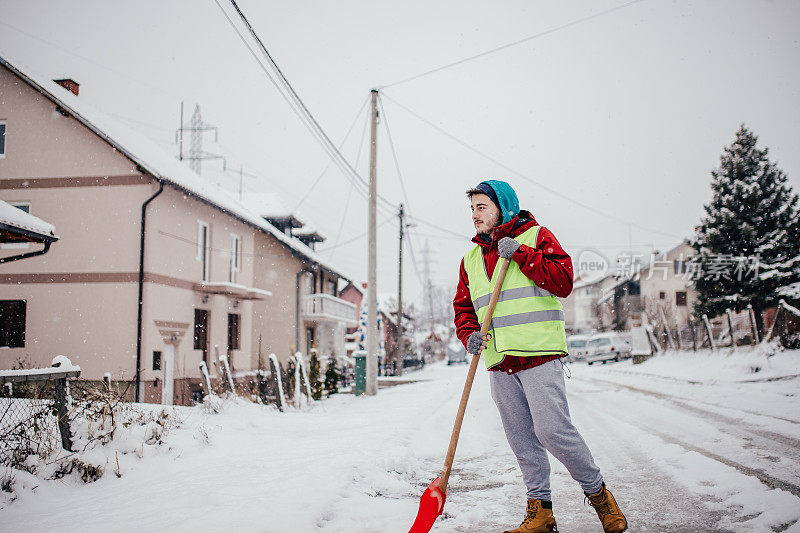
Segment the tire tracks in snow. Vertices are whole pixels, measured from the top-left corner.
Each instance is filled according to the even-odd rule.
[[[748,440],[746,436],[742,436],[741,432],[746,432],[768,440],[772,443],[777,443],[785,447],[783,454],[800,463],[800,440],[783,434],[746,425],[739,419],[689,404],[690,402],[705,403],[677,396],[632,386],[598,378],[572,378],[585,383],[601,383],[625,389],[637,393],[667,401],[683,409],[712,422],[722,422],[727,426],[727,430],[717,427],[721,431]],[[726,409],[732,409],[750,414],[768,417],[795,423],[790,420],[759,413],[721,406],[717,406]]]
[[[670,531],[716,533],[730,532],[716,525],[721,521],[722,515],[720,511],[707,508],[696,496],[677,483],[672,475],[654,463],[652,456],[632,442],[628,433],[613,431],[617,412],[609,413],[602,408],[602,404],[568,390],[569,403],[576,426],[583,435],[599,466],[605,479],[627,517],[630,531]],[[593,516],[591,520],[582,520],[577,529],[573,524],[572,530],[588,531],[597,519]],[[578,509],[574,509],[573,516],[577,516]]]
[[[645,391],[649,393],[664,394],[672,398],[680,400],[689,401],[722,409],[737,411],[747,414],[778,420],[796,425],[800,425],[800,420],[788,418],[726,405],[721,405],[716,403],[674,395],[671,395],[654,391]],[[615,369],[608,369],[609,372],[630,376],[639,377],[645,377],[673,383],[677,383],[695,385],[709,385],[700,381],[684,379],[656,374],[635,372]],[[784,376],[741,381],[733,384],[745,384],[760,383],[793,379],[800,376],[800,375],[792,375],[790,376]],[[606,381],[620,386],[629,387],[609,380],[603,380],[600,378],[592,378],[592,380],[601,381]],[[575,378],[579,380],[586,381],[585,379]]]
[[[768,440],[770,444],[779,444],[793,461],[797,461],[797,446],[800,446],[800,441],[787,436],[745,426],[738,420],[690,405],[669,395],[601,379],[590,379],[572,378],[585,383],[600,383],[665,400],[710,422],[717,431],[743,440],[752,446],[752,438],[742,433],[750,433]],[[687,450],[692,451],[733,468],[743,474],[755,478],[768,487],[781,489],[800,497],[800,486],[778,478],[760,468],[745,465],[738,461],[666,433],[650,424],[643,423],[642,419],[633,418],[617,409],[614,415],[633,426],[656,436],[668,443],[677,445]],[[764,452],[775,453],[770,447],[760,447]],[[726,427],[721,427],[713,422],[722,422]]]

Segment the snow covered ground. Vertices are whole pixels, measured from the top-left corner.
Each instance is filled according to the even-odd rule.
[[[238,400],[226,400],[215,407],[173,408],[179,425],[166,433],[160,446],[135,444],[142,436],[122,433],[113,442],[87,456],[107,469],[104,477],[87,485],[70,476],[51,482],[18,474],[15,501],[0,500],[0,531],[149,531],[253,531],[406,532],[414,518],[422,491],[441,468],[467,366],[432,365],[409,376],[421,381],[382,389],[376,397],[335,396],[302,412],[283,413]],[[631,531],[800,531],[800,352],[792,350],[768,358],[761,353],[672,353],[635,366],[629,361],[604,365],[570,364],[568,386],[572,414],[628,519]],[[506,442],[488,390],[487,372],[480,368],[465,419],[443,516],[437,522],[433,531],[501,531],[520,522],[526,496],[516,462]],[[557,461],[551,460],[554,509],[561,531],[602,531],[593,509],[585,504],[581,490]],[[118,455],[121,478],[113,475]]]

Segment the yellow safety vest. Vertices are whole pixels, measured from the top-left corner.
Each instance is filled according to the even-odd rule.
[[[527,357],[560,354],[567,355],[565,321],[562,304],[552,293],[539,287],[521,271],[512,259],[492,318],[490,332],[492,337],[483,353],[487,369],[497,365],[508,355]],[[476,246],[464,256],[464,267],[468,277],[470,294],[478,319],[482,323],[488,309],[492,288],[499,274],[499,262],[489,280],[480,246]],[[515,238],[520,243],[535,248],[540,226],[534,226]]]

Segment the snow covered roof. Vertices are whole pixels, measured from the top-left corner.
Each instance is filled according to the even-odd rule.
[[[354,289],[362,295],[362,298],[366,293],[366,289],[360,286],[360,284],[357,284],[352,281],[349,281],[345,287],[343,288],[341,292],[342,292],[348,288],[348,287],[352,287]]]
[[[312,240],[317,242],[321,242],[326,239],[325,235],[322,233],[314,226],[312,224],[306,223],[301,227],[292,231],[292,235],[303,239],[307,241]]]
[[[4,201],[0,200],[0,242],[52,242],[59,239],[56,235],[54,226]]]
[[[776,289],[776,293],[781,296],[792,299],[800,299],[800,282],[796,282]]]
[[[143,135],[129,128],[98,110],[79,97],[44,76],[39,75],[25,67],[24,72],[15,60],[14,65],[0,55],[0,63],[122,153],[148,174],[173,186],[273,236],[303,258],[329,271],[347,279],[354,279],[323,259],[308,246],[286,235],[264,219],[261,214],[249,208],[232,195],[204,179],[163,149]]]
[[[299,228],[303,226],[304,222],[299,216],[291,211],[276,192],[267,192],[247,193],[242,199],[243,205],[251,211],[257,214],[271,222],[276,223],[282,222],[287,224],[294,228]]]

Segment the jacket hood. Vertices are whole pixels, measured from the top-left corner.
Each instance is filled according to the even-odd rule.
[[[487,180],[480,183],[490,186],[495,192],[502,215],[502,224],[506,224],[519,214],[520,210],[518,198],[513,188],[507,182],[499,180]]]

